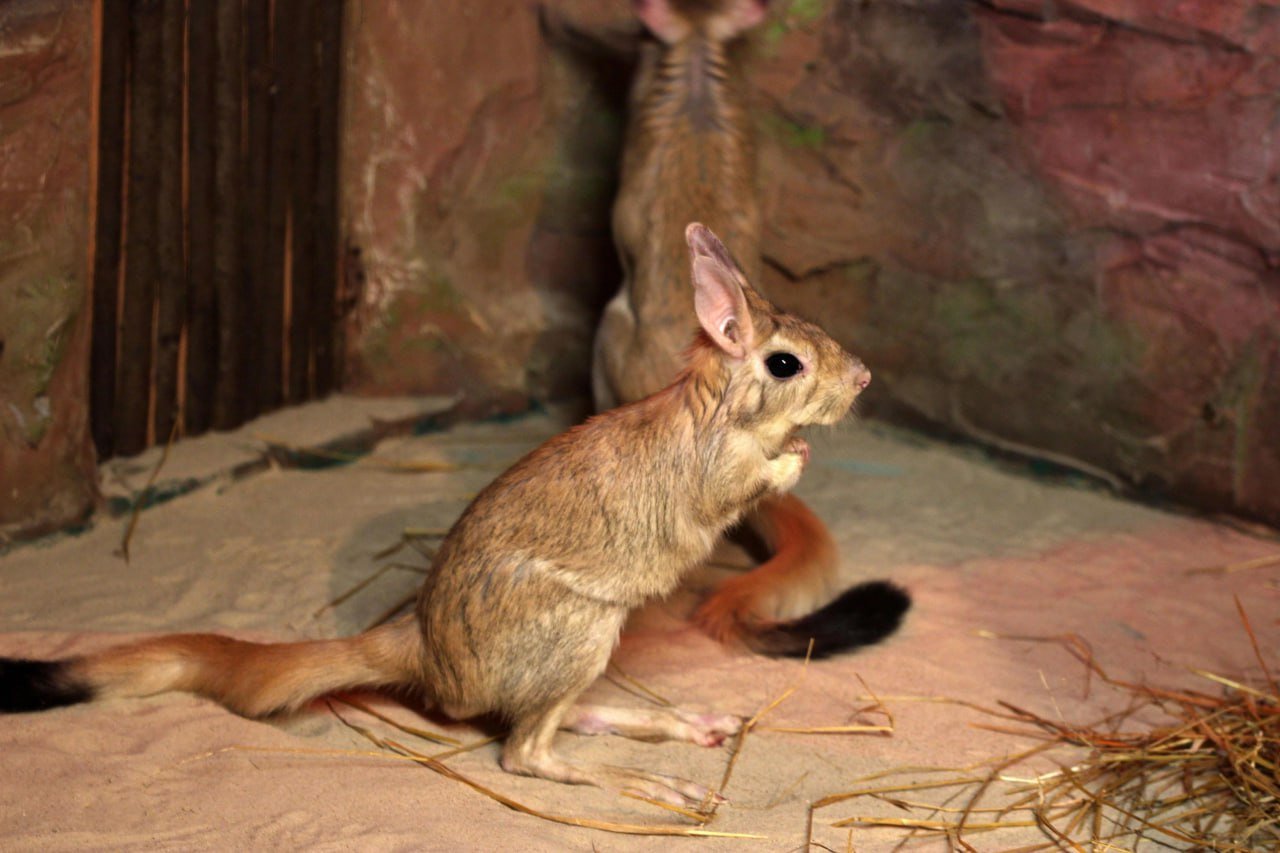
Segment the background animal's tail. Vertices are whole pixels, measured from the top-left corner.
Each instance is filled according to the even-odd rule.
[[[245,716],[260,717],[295,710],[312,699],[336,690],[416,684],[421,636],[413,616],[407,616],[363,634],[339,640],[270,644],[254,643],[211,634],[170,635],[106,649],[98,653],[48,662],[0,658],[0,713],[35,711],[111,697],[144,696],[170,691],[185,691],[210,698]]]
[[[775,656],[805,656],[813,639],[812,657],[823,657],[877,642],[895,631],[910,606],[910,597],[903,589],[885,581],[872,581],[855,586],[829,601],[838,579],[839,565],[837,547],[823,522],[797,496],[787,494],[764,499],[747,519],[747,526],[760,540],[757,545],[766,559],[753,570],[724,582],[702,604],[693,618],[708,634],[722,642],[739,641],[755,652]]]

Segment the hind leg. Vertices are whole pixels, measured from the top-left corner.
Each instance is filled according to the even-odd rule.
[[[704,746],[718,746],[742,728],[742,718],[733,715],[714,713],[695,713],[676,708],[635,709],[590,705],[576,705],[568,711],[559,726],[563,729],[586,735],[613,734],[644,741],[672,740],[689,742]]]
[[[675,777],[641,770],[589,763],[570,762],[554,752],[553,741],[556,731],[573,718],[573,696],[546,710],[518,721],[505,742],[501,761],[503,769],[509,772],[571,784],[592,785],[606,789],[636,794],[662,802],[683,807],[698,806],[705,802],[722,802],[723,798],[702,785]]]

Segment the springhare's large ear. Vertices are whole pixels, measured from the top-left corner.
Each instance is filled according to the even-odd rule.
[[[754,345],[754,327],[740,282],[741,274],[729,253],[711,231],[699,223],[691,223],[686,230],[686,240],[690,248],[695,309],[700,324],[716,345],[729,355],[739,359],[746,357]]]

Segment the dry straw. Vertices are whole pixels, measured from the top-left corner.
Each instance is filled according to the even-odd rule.
[[[169,456],[170,451],[176,440],[182,419],[175,419],[169,435],[156,464],[152,470],[142,491],[134,495],[132,505],[120,545],[115,554],[123,559],[127,565],[130,557],[130,546],[142,509],[150,498],[156,481]]]
[[[1243,607],[1236,607],[1262,673],[1257,685],[1193,669],[1192,673],[1223,688],[1212,693],[1194,689],[1164,689],[1111,678],[1094,659],[1087,644],[1076,635],[1057,637],[1014,637],[986,634],[989,638],[1058,643],[1085,665],[1087,675],[1097,677],[1128,699],[1125,709],[1089,725],[1070,725],[1003,702],[996,710],[963,703],[1009,723],[982,725],[988,729],[1037,738],[1041,744],[1025,752],[978,767],[928,770],[942,777],[926,782],[868,784],[882,778],[921,774],[924,768],[903,768],[861,780],[863,787],[815,801],[811,810],[863,799],[888,804],[910,816],[856,815],[836,821],[834,827],[885,827],[908,830],[903,841],[922,836],[947,838],[953,849],[975,850],[965,836],[992,830],[1037,827],[1045,837],[1044,843],[1019,849],[1127,850],[1145,847],[1241,852],[1280,848],[1280,692]],[[1028,777],[1012,776],[1013,767],[1061,748],[1086,750],[1083,759]],[[942,804],[920,803],[902,795],[921,790],[950,791]],[[997,805],[987,804],[995,793],[1001,794]],[[1139,717],[1158,721],[1144,724],[1135,721]]]
[[[434,558],[436,547],[433,543],[437,542],[447,535],[447,529],[407,528],[396,541],[375,554],[373,559],[384,559],[394,555],[406,547],[411,548],[429,562]],[[327,611],[339,606],[366,589],[384,575],[393,570],[406,571],[422,574],[429,572],[429,566],[398,562],[385,564],[328,602],[313,613],[313,618],[317,618]],[[386,608],[365,627],[366,631],[385,623],[414,602],[419,594],[416,587],[411,591],[402,595],[392,605]]]

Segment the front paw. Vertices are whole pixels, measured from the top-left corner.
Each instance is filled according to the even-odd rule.
[[[808,463],[810,452],[810,447],[804,439],[797,436],[793,436],[784,443],[782,450],[782,454],[797,454],[801,456],[803,460],[803,465]]]
[[[769,478],[772,489],[778,492],[786,492],[795,486],[799,479],[809,458],[809,446],[803,439],[793,438],[788,440],[779,456],[769,462]]]

